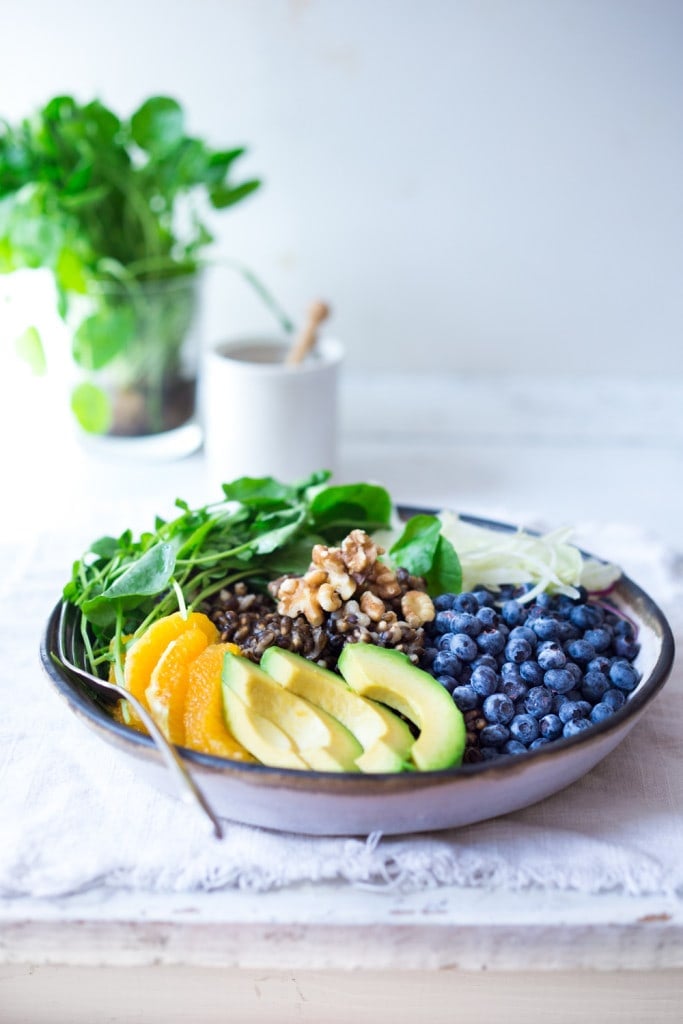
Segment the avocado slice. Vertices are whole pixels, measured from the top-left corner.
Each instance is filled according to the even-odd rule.
[[[228,724],[236,739],[249,749],[248,745],[234,728],[230,705],[231,694],[235,694],[245,706],[248,713],[257,715],[270,721],[289,737],[296,753],[307,766],[318,771],[357,772],[356,760],[362,753],[362,747],[352,734],[337,720],[302,697],[288,691],[248,659],[227,652],[223,661],[222,679]]]
[[[418,770],[439,770],[459,764],[464,753],[466,734],[463,716],[445,689],[428,673],[414,666],[405,653],[368,644],[345,644],[338,663],[339,669],[349,686],[359,694],[393,707],[416,725],[421,732],[411,748],[411,760]]]
[[[223,693],[226,722],[233,736],[255,757],[264,764],[273,767],[308,770],[309,766],[298,753],[292,740],[274,723],[249,709],[233,690],[223,687]]]
[[[405,769],[414,738],[406,723],[386,707],[356,694],[340,676],[319,666],[302,656],[277,647],[271,647],[264,652],[260,664],[264,671],[289,691],[303,697],[335,718],[353,734],[363,748],[355,763],[361,771],[370,773],[397,772]]]

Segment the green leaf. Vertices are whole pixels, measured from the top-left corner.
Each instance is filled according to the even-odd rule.
[[[47,368],[46,359],[41,337],[37,329],[33,325],[25,330],[16,340],[16,349],[19,357],[27,363],[36,375],[41,376],[45,374]]]
[[[406,569],[411,573],[425,578],[429,593],[433,595],[448,592],[456,593],[460,591],[462,583],[462,572],[458,557],[453,546],[441,533],[441,521],[435,516],[420,514],[411,518],[406,525],[402,534],[391,548],[389,553],[394,563]]]
[[[96,140],[99,146],[105,147],[111,145],[121,128],[121,123],[118,117],[98,100],[94,100],[83,107],[82,112],[86,122],[86,132],[91,139]]]
[[[212,205],[217,209],[223,209],[236,204],[257,190],[262,184],[260,180],[254,179],[237,186],[232,187],[225,185],[218,185],[211,189],[210,196]]]
[[[171,544],[161,543],[151,548],[133,563],[106,589],[102,593],[83,602],[82,609],[85,616],[92,621],[100,625],[104,625],[114,620],[118,607],[126,610],[135,607],[141,597],[155,596],[164,591],[169,584],[175,567],[175,549]]]
[[[45,121],[54,122],[65,121],[75,116],[77,109],[76,101],[71,96],[65,95],[59,95],[51,99],[45,106],[42,111],[42,116]]]
[[[100,434],[106,433],[112,422],[112,412],[110,402],[105,392],[95,385],[89,382],[82,382],[74,388],[71,397],[71,408],[74,415],[81,426],[87,433]]]
[[[390,554],[397,564],[408,569],[412,573],[418,575],[425,575],[429,570],[433,562],[440,535],[441,525],[440,521],[436,516],[421,514],[412,517],[407,523],[400,537],[391,547]]]
[[[392,503],[388,492],[381,486],[364,483],[329,486],[316,493],[310,504],[310,513],[314,526],[319,529],[327,529],[331,526],[342,528],[346,526],[376,529],[389,526],[392,512]]]
[[[90,370],[98,370],[105,366],[124,351],[135,336],[136,322],[134,311],[128,306],[112,309],[106,307],[82,321],[73,337],[72,352],[74,360],[78,365]]]
[[[120,551],[120,544],[118,539],[110,536],[104,536],[91,543],[89,547],[89,552],[98,555],[100,558],[111,559]]]
[[[229,169],[235,160],[242,156],[246,151],[244,147],[238,147],[230,150],[216,151],[211,154],[209,158],[206,174],[206,178],[207,184],[216,185],[222,183]]]
[[[160,154],[174,148],[184,138],[184,118],[182,109],[178,102],[168,97],[151,97],[132,115],[131,126],[133,139],[140,148],[152,154]]]
[[[459,593],[462,588],[462,567],[458,556],[451,542],[442,535],[439,539],[431,568],[425,575],[428,592],[433,596],[443,593]]]
[[[238,501],[247,506],[257,508],[271,508],[275,506],[280,506],[297,498],[296,488],[290,485],[283,484],[271,477],[258,478],[244,477],[222,485],[226,500]]]
[[[87,280],[84,269],[84,264],[73,249],[66,247],[60,252],[57,262],[55,271],[58,287],[64,291],[69,291],[84,295],[87,291]]]

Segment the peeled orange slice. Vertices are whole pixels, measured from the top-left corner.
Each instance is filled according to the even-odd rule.
[[[151,681],[152,673],[162,655],[171,642],[190,629],[197,629],[205,635],[207,643],[218,640],[218,631],[209,618],[202,613],[194,612],[183,618],[179,611],[157,620],[137,639],[126,650],[124,665],[124,683],[126,688],[149,709],[146,693]],[[131,724],[140,725],[138,717],[129,706],[126,712]]]
[[[224,718],[221,676],[225,651],[240,655],[240,648],[232,643],[210,644],[191,664],[189,670],[189,681],[184,719],[185,731],[185,745],[197,751],[234,760],[253,762],[257,760],[231,735]]]
[[[200,629],[190,628],[170,643],[163,652],[152,672],[150,682],[145,692],[147,703],[156,722],[169,741],[176,744],[183,744],[185,739],[184,712],[189,683],[190,665],[208,645],[206,633]]]

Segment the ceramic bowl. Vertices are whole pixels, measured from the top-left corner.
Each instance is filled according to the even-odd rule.
[[[276,830],[317,835],[365,835],[374,831],[392,834],[437,830],[469,824],[524,808],[569,786],[605,758],[636,724],[666,682],[673,663],[674,645],[671,629],[657,605],[635,582],[623,576],[609,598],[638,624],[641,650],[636,663],[642,678],[622,709],[605,721],[573,737],[559,740],[530,753],[441,771],[384,775],[343,774],[271,768],[257,764],[242,764],[180,748],[182,756],[216,812],[223,818]],[[55,665],[60,604],[48,620],[41,645],[41,660],[50,683],[76,716],[133,763],[138,776],[164,791],[176,793],[174,782],[150,738],[113,720],[101,699],[86,684]],[[516,529],[511,525],[463,516],[468,522],[504,530]],[[406,516],[422,510],[401,509]]]

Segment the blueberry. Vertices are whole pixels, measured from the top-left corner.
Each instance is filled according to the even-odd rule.
[[[464,634],[473,638],[479,635],[483,627],[477,616],[470,613],[461,611],[456,614],[453,620],[453,632]]]
[[[568,672],[572,679],[574,687],[578,688],[581,684],[583,680],[583,672],[579,665],[570,661],[565,666],[565,671]]]
[[[609,630],[603,626],[585,630],[583,639],[592,645],[596,652],[600,653],[607,650],[610,646],[612,642],[612,637]]]
[[[434,659],[432,666],[432,673],[437,676],[444,674],[450,675],[454,677],[458,676],[463,665],[457,655],[446,651],[439,651]]]
[[[561,632],[560,624],[557,619],[550,617],[546,615],[542,615],[534,620],[531,627],[541,640],[559,640]]]
[[[485,746],[480,749],[480,754],[482,761],[488,761],[493,760],[501,756],[501,751],[497,747],[491,746]]]
[[[537,661],[540,667],[545,671],[551,669],[562,669],[566,664],[567,658],[562,648],[557,642],[551,641],[544,641],[539,647],[537,654]]]
[[[571,720],[564,725],[563,732],[563,737],[570,737],[576,735],[582,731],[590,728],[592,723],[586,718],[579,718],[581,719]]]
[[[555,608],[558,615],[563,618],[568,618],[572,610],[575,606],[575,600],[567,595],[561,594],[556,596],[555,603]]]
[[[440,634],[453,632],[453,624],[457,613],[451,609],[445,609],[436,613],[433,624],[433,627],[436,632]]]
[[[593,708],[590,715],[590,718],[593,723],[598,723],[605,720],[614,714],[614,710],[608,703],[602,702],[598,702]]]
[[[487,627],[496,626],[498,623],[498,615],[494,608],[485,605],[478,610],[476,617],[482,627]]]
[[[550,689],[558,693],[565,693],[572,689],[575,681],[571,672],[566,667],[561,669],[550,669],[545,672],[544,677],[544,685]]]
[[[525,709],[530,714],[539,719],[550,713],[552,709],[553,698],[549,690],[543,686],[538,687],[534,687],[529,690],[524,702]]]
[[[476,599],[479,607],[492,606],[494,603],[494,596],[491,591],[490,591],[485,588],[481,587],[472,592],[472,594]]]
[[[523,754],[527,752],[526,748],[523,743],[517,740],[511,739],[503,747],[504,752],[508,754],[515,755]]]
[[[612,664],[609,671],[609,676],[613,686],[623,691],[628,692],[632,691],[637,686],[639,679],[639,674],[635,667],[627,661],[623,659],[617,659]]]
[[[610,687],[610,682],[607,676],[601,671],[592,670],[587,672],[584,678],[582,688],[582,695],[593,703],[598,702]]]
[[[437,650],[450,651],[451,640],[454,634],[450,632],[447,632],[437,636],[436,641],[436,646]]]
[[[485,666],[478,666],[472,670],[470,685],[479,695],[486,697],[496,692],[499,681],[497,673],[489,667]]]
[[[434,598],[433,603],[436,611],[452,610],[454,607],[458,596],[450,593],[443,593]]]
[[[494,656],[487,654],[480,654],[475,658],[471,664],[473,669],[477,667],[487,667],[491,668],[496,672],[498,668],[498,662]]]
[[[443,673],[435,676],[436,681],[450,693],[452,692],[456,685],[456,679],[451,675]]]
[[[621,690],[613,688],[607,691],[602,698],[602,702],[607,704],[615,711],[620,709],[625,704],[626,700],[625,694]]]
[[[579,604],[573,608],[570,614],[570,620],[574,625],[583,630],[597,627],[602,623],[603,615],[602,610],[593,605]]]
[[[455,686],[452,692],[453,701],[462,713],[478,707],[480,699],[479,696],[469,684]]]
[[[537,686],[542,685],[544,680],[544,672],[536,660],[528,660],[520,665],[519,669],[521,677],[527,685]]]
[[[505,648],[505,655],[509,662],[519,664],[531,658],[533,651],[531,644],[523,638],[518,637],[509,640]]]
[[[580,638],[582,634],[581,630],[568,620],[564,620],[559,623],[559,639],[564,642],[575,639]]]
[[[503,724],[498,723],[488,725],[483,728],[479,734],[479,738],[481,746],[500,746],[510,739],[510,730]]]
[[[547,737],[539,736],[533,741],[529,745],[529,750],[532,751],[549,744],[550,741]]]
[[[528,713],[516,715],[510,722],[510,733],[512,738],[528,745],[539,736],[539,725],[537,719]]]
[[[595,658],[590,661],[587,666],[587,672],[595,672],[608,673],[611,663],[611,659],[604,655],[598,654]]]
[[[581,707],[580,702],[565,700],[561,705],[558,711],[558,716],[565,725],[568,721],[573,721],[586,717],[585,709]],[[590,713],[590,706],[588,706],[588,712]]]
[[[512,681],[521,681],[522,679],[519,666],[510,661],[504,661],[500,667],[500,675],[503,682]]]
[[[501,609],[501,616],[504,622],[510,627],[514,627],[522,624],[526,616],[526,613],[522,605],[515,599],[506,600]]]
[[[617,616],[613,629],[615,636],[621,636],[631,640],[635,638],[634,630],[632,624],[627,620]]]
[[[464,592],[458,595],[454,603],[454,607],[461,611],[476,614],[479,607],[479,603],[476,597],[470,592]]]
[[[500,691],[510,698],[514,702],[523,701],[528,692],[528,688],[521,678],[511,678],[503,680],[500,686]]]
[[[566,650],[569,655],[575,662],[584,663],[588,663],[595,657],[597,652],[591,643],[584,639],[583,638],[567,641],[566,646]]]
[[[557,714],[550,713],[543,716],[539,721],[539,729],[541,737],[547,738],[549,740],[553,740],[557,739],[562,735],[563,723]]]
[[[527,640],[534,649],[537,647],[538,639],[534,631],[526,625],[522,625],[520,626],[516,626],[510,631],[509,640],[520,638]]]
[[[640,645],[634,641],[626,638],[617,636],[615,640],[614,645],[614,649],[617,656],[625,658],[629,660],[634,660],[637,656],[640,649]]]
[[[455,654],[463,661],[469,662],[473,660],[479,652],[475,641],[470,637],[463,633],[456,633],[451,636],[450,647],[451,652]]]
[[[506,639],[502,632],[497,628],[493,627],[488,627],[481,632],[477,638],[476,642],[479,649],[485,653],[494,654],[498,654],[502,653],[506,645]]]
[[[483,713],[488,722],[495,724],[509,724],[515,713],[514,703],[505,694],[499,693],[495,693],[485,698],[483,705]]]
[[[543,592],[537,596],[536,603],[537,607],[541,609],[552,609],[554,602],[554,596],[546,592]]]

